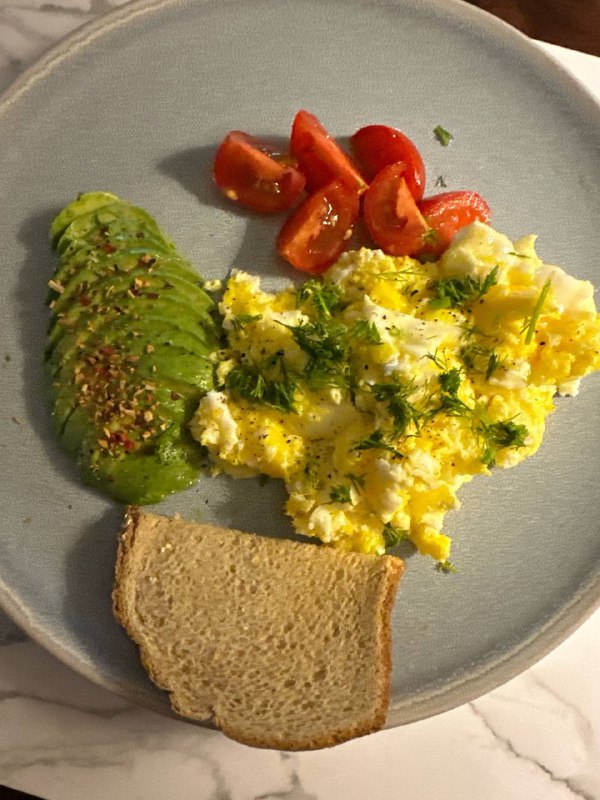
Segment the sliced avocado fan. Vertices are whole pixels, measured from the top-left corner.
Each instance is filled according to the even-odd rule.
[[[50,286],[49,306],[52,312],[46,355],[52,385],[54,425],[65,447],[77,458],[85,481],[124,503],[141,505],[158,502],[166,495],[185,488],[197,479],[202,463],[202,450],[189,434],[188,425],[202,395],[213,387],[212,353],[219,347],[219,332],[213,316],[214,303],[203,288],[203,280],[147,212],[105,191],[81,194],[58,214],[50,226],[50,240],[60,259]]]

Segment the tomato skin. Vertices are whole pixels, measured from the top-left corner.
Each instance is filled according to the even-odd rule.
[[[488,224],[491,218],[491,209],[483,198],[477,192],[467,190],[446,192],[423,199],[418,205],[420,211],[435,232],[435,236],[428,240],[424,245],[421,252],[439,256],[449,245],[457,231],[475,221],[479,221]]]
[[[356,167],[319,121],[316,116],[305,110],[300,110],[296,115],[293,123],[291,137],[291,152],[296,157],[300,171],[305,175],[307,188],[313,192],[334,180],[337,180],[360,192],[365,190],[366,182]]]
[[[426,178],[424,162],[417,148],[411,140],[399,130],[389,126],[376,124],[367,126],[360,129],[351,137],[350,142],[352,152],[363,174],[368,180],[372,180],[381,169],[393,163],[403,162],[405,166],[404,177],[413,197],[419,201],[423,196]]]
[[[404,177],[404,166],[401,162],[386,166],[376,175],[364,196],[363,208],[365,221],[370,234],[378,246],[388,254],[397,256],[414,254],[422,248],[425,235],[430,227],[420,212]]]
[[[228,198],[252,210],[265,213],[276,213],[289,209],[299,198],[305,186],[305,178],[297,169],[272,157],[269,153],[274,151],[269,146],[241,131],[230,131],[217,150],[213,168],[213,176],[216,184]]]
[[[357,191],[346,186],[343,182],[335,180],[310,195],[292,214],[283,225],[277,240],[277,248],[280,256],[301,271],[319,275],[334,263],[343,251],[359,212],[359,196]]]

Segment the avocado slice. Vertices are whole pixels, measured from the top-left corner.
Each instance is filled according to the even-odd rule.
[[[65,363],[82,354],[82,349],[94,351],[107,346],[136,347],[138,345],[146,351],[151,351],[153,347],[178,347],[194,355],[200,359],[208,358],[211,352],[216,349],[218,343],[215,333],[195,324],[193,333],[183,329],[176,323],[164,316],[152,314],[144,314],[143,318],[136,320],[133,326],[131,320],[121,318],[114,322],[107,322],[91,331],[71,331],[62,336],[55,347],[48,354],[48,360],[53,374]]]
[[[56,243],[56,249],[61,255],[71,243],[89,241],[98,236],[110,242],[112,236],[125,236],[134,237],[148,233],[151,237],[161,241],[175,249],[174,243],[164,235],[152,217],[141,209],[122,203],[114,203],[94,210],[75,218],[66,228]]]
[[[59,317],[52,322],[49,332],[46,353],[47,358],[65,335],[74,335],[85,343],[88,332],[94,332],[96,327],[124,323],[129,330],[135,331],[137,323],[141,318],[154,315],[161,319],[165,317],[176,321],[177,327],[193,335],[213,333],[216,329],[210,310],[200,311],[182,304],[179,297],[162,295],[156,298],[131,297],[123,294],[112,298],[114,304],[100,312],[97,308],[89,306],[81,309],[78,315],[66,315]]]
[[[68,282],[62,285],[62,291],[51,306],[54,314],[62,313],[74,300],[80,304],[82,294],[91,301],[99,296],[113,296],[123,289],[146,291],[152,288],[157,292],[169,287],[177,287],[196,301],[206,305],[206,294],[200,285],[201,279],[199,275],[188,270],[175,260],[154,260],[152,256],[148,264],[142,263],[137,255],[108,258],[99,262],[93,262],[80,271]],[[107,294],[110,286],[110,295]]]
[[[203,450],[193,439],[187,427],[202,395],[213,386],[213,353],[219,345],[218,329],[213,318],[214,302],[201,287],[202,279],[148,213],[108,193],[98,192],[79,196],[55,218],[49,234],[59,255],[52,298],[54,316],[50,326],[47,359],[53,379],[53,422],[66,449],[76,455],[85,481],[99,488],[120,502],[141,504],[159,501],[164,495],[187,487],[197,478],[203,459]]]
[[[213,301],[199,286],[173,276],[147,275],[145,270],[124,275],[116,273],[102,278],[72,297],[68,296],[63,300],[61,296],[53,307],[54,317],[51,322],[50,341],[54,340],[53,329],[59,320],[61,327],[72,327],[79,324],[80,317],[85,322],[101,320],[104,316],[108,318],[130,313],[139,315],[144,313],[146,309],[160,299],[170,299],[180,305],[181,310],[188,310],[204,324],[210,324],[210,313],[214,307]]]
[[[92,192],[81,194],[73,201],[66,206],[55,218],[51,224],[50,229],[50,241],[54,248],[58,240],[64,231],[73,220],[82,215],[118,201],[120,199],[115,195],[108,192]]]

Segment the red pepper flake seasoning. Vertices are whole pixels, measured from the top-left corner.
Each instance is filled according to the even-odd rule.
[[[141,356],[122,351],[119,346],[101,345],[95,351],[88,341],[73,370],[73,378],[78,390],[78,405],[86,410],[89,420],[98,432],[98,450],[105,455],[115,455],[132,452],[159,432],[156,417],[155,384],[147,382],[141,376],[136,380],[136,364]]]

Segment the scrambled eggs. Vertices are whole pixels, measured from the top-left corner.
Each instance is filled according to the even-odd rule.
[[[477,222],[462,231],[437,263],[423,263],[408,257],[392,257],[366,249],[346,253],[320,278],[272,295],[261,290],[259,279],[239,270],[230,276],[220,306],[229,343],[217,367],[218,389],[203,397],[192,424],[193,435],[208,449],[216,469],[240,477],[261,473],[284,480],[290,495],[285,508],[299,532],[335,546],[378,554],[403,539],[411,540],[421,553],[448,564],[451,539],[441,531],[445,513],[458,506],[457,492],[462,484],[494,467],[511,467],[538,450],[555,393],[575,395],[580,378],[600,366],[600,317],[596,312],[591,285],[539,260],[532,235],[515,242]]]

